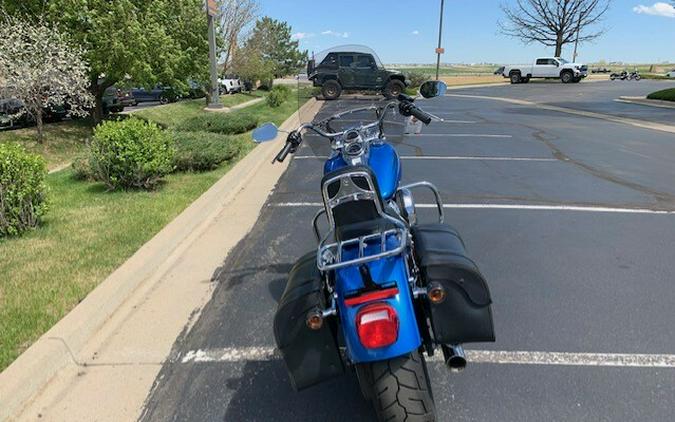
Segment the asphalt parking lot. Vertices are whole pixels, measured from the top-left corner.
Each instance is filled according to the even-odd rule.
[[[486,356],[455,375],[437,361],[429,363],[439,420],[496,421],[671,421],[675,388],[675,307],[675,134],[482,98],[448,96],[419,102],[425,109],[447,120],[426,126],[421,135],[392,139],[402,157],[404,182],[429,180],[441,190],[446,209],[446,220],[462,233],[468,249],[491,285],[497,343],[467,345],[468,356]],[[212,300],[175,344],[171,359],[165,364],[146,403],[143,421],[372,420],[373,414],[361,396],[355,376],[349,375],[299,393],[292,392],[283,363],[269,353],[273,347],[272,319],[285,285],[285,275],[297,258],[316,247],[310,222],[320,200],[321,156],[329,153],[328,144],[319,138],[308,136],[268,201],[254,230],[244,239],[214,276],[217,286]],[[524,99],[592,111],[675,124],[675,111],[613,102],[620,95],[639,95],[675,84],[645,81],[637,82],[599,82],[575,85],[535,84],[454,90],[453,94]],[[325,104],[322,113],[345,105],[345,101]],[[434,219],[433,210],[422,208],[421,219]],[[419,204],[430,200],[420,195]]]

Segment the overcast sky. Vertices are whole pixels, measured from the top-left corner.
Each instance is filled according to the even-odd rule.
[[[301,41],[301,48],[317,52],[330,47],[343,44],[364,44],[374,48],[384,63],[435,63],[434,50],[437,42],[438,20],[440,0],[417,0],[413,1],[391,0],[260,0],[262,14],[287,21],[292,25],[294,36]],[[614,0],[600,27],[606,29],[605,35],[595,42],[581,45],[578,61],[594,62],[600,60],[649,63],[666,61],[675,62],[675,9],[668,0],[660,2],[637,0]],[[497,22],[503,17],[498,0],[445,0],[443,42],[446,52],[441,61],[451,63],[468,63],[489,62],[493,63],[528,62],[535,56],[552,54],[554,49],[535,44],[527,45],[498,33]],[[573,46],[567,46],[562,55],[571,59]]]

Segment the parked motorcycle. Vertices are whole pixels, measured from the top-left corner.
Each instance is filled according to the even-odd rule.
[[[627,75],[627,79],[629,80],[633,80],[638,81],[642,78],[641,77],[638,71],[636,70]]]
[[[628,73],[627,71],[623,71],[619,73],[612,73],[610,76],[610,80],[612,80],[612,81],[617,79],[624,80],[628,78]]]
[[[300,258],[290,270],[287,283],[274,318],[274,335],[294,388],[301,390],[342,374],[348,369],[355,371],[364,397],[372,402],[379,420],[396,421],[435,421],[436,410],[425,359],[439,350],[448,369],[459,371],[467,365],[462,343],[494,341],[491,298],[486,282],[475,263],[466,254],[464,243],[457,230],[444,223],[444,210],[440,194],[431,183],[424,181],[401,185],[401,160],[390,142],[389,128],[408,129],[440,119],[421,109],[412,97],[401,93],[396,100],[338,112],[313,123],[304,123],[287,135],[286,143],[273,162],[281,162],[299,149],[308,135],[328,141],[332,152],[323,167],[324,173],[320,186],[324,206],[315,216],[312,223],[318,247]],[[438,220],[434,223],[422,223],[418,218],[412,191],[426,189],[435,200]],[[274,124],[266,123],[252,132],[255,142],[272,141],[279,132]],[[443,82],[429,81],[421,86],[420,93],[425,99],[444,95],[446,87]],[[338,102],[330,102],[323,106],[329,109]],[[323,220],[329,228],[321,233]]]

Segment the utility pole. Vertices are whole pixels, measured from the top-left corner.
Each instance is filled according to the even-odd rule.
[[[577,27],[575,43],[574,47],[573,58],[572,62],[576,63],[577,54],[577,50],[579,38],[580,28],[580,19]]]
[[[215,17],[217,16],[218,8],[216,0],[207,0],[206,5],[208,24],[209,57],[210,65],[210,76],[209,103],[206,108],[213,109],[219,109],[224,107],[220,102],[219,93],[217,67],[216,48]]]
[[[440,9],[439,33],[438,36],[438,46],[436,49],[437,58],[436,69],[436,80],[439,80],[439,71],[441,54],[443,54],[445,50],[441,47],[442,37],[443,12],[444,8],[444,0],[441,0]]]

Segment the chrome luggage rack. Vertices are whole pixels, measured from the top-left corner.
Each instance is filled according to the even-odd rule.
[[[317,251],[317,262],[319,270],[323,272],[361,264],[401,254],[407,246],[408,238],[408,231],[404,228],[392,228],[384,231],[333,243],[326,244],[327,235],[320,244]],[[357,257],[345,260],[345,248],[358,246],[358,252]],[[379,240],[379,252],[372,254],[366,254],[366,248],[374,246],[376,240]],[[387,243],[391,236],[395,236],[398,241],[398,245],[391,249],[387,249]]]

